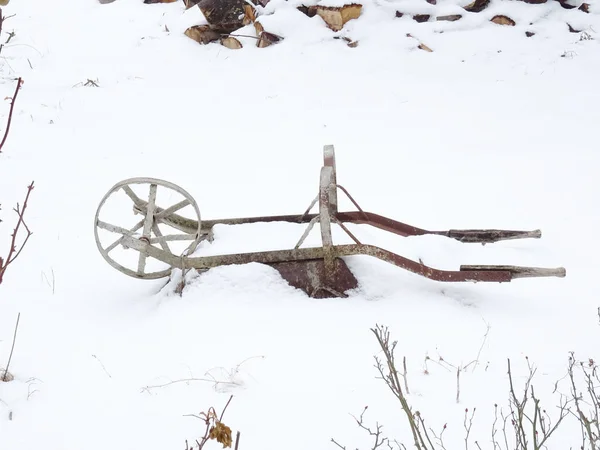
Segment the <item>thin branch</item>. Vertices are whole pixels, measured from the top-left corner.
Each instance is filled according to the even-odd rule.
[[[7,377],[9,372],[8,371],[12,358],[16,340],[18,329],[20,318],[20,313],[18,313],[13,339],[11,350],[10,352],[8,361],[2,379],[3,383],[4,382],[8,381]]]
[[[11,236],[11,240],[10,249],[7,257],[4,259],[0,256],[0,284],[2,283],[4,275],[8,267],[21,253],[27,242],[32,234],[24,219],[26,209],[27,209],[29,199],[31,192],[34,188],[34,181],[28,187],[26,196],[21,209],[18,204],[14,210],[18,216],[18,220]],[[25,228],[27,234],[18,249],[16,241],[21,225]]]
[[[148,392],[152,389],[167,387],[168,386],[179,383],[186,382],[198,381],[203,382],[218,383],[225,384],[236,385],[236,383],[221,381],[215,381],[214,379],[196,378],[187,378],[185,379],[181,379],[168,382],[163,384],[157,385],[153,385],[145,386],[141,391],[148,391]]]
[[[17,85],[14,93],[11,99],[10,109],[7,121],[6,129],[2,140],[0,143],[0,154],[2,151],[2,149],[7,139],[10,128],[15,102],[19,91],[23,82],[22,78],[20,76],[17,81]]]

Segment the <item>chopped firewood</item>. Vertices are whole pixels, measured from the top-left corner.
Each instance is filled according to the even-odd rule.
[[[330,29],[334,31],[340,31],[349,20],[356,19],[361,15],[362,5],[353,3],[354,4],[348,4],[341,7],[333,7],[317,6],[317,13],[325,22]]]
[[[438,21],[452,21],[450,22],[456,21],[462,18],[462,15],[458,14],[456,14],[452,15],[439,16],[435,19]]]
[[[576,8],[576,6],[571,4],[568,1],[570,0],[557,0],[564,9],[572,9]]]
[[[201,1],[197,4],[208,23],[226,32],[235,31],[243,26],[244,11],[244,7],[247,3],[243,0],[199,0]]]
[[[240,49],[243,47],[240,41],[234,37],[233,36],[229,36],[224,38],[220,40],[221,45],[230,49]]]
[[[429,21],[429,20],[431,16],[427,14],[416,14],[418,15],[414,15],[413,18],[416,22],[421,23]]]
[[[587,3],[582,3],[578,9],[586,13],[588,13],[590,12],[589,8],[591,6]]]
[[[477,13],[483,11],[489,5],[490,1],[491,0],[474,0],[473,2],[463,8],[469,12],[475,12]]]
[[[144,3],[147,4],[164,3],[173,3],[179,0],[144,0]]]
[[[578,30],[574,28],[568,23],[567,23],[569,31],[569,32],[574,33],[579,33],[583,30]]]
[[[404,16],[404,13],[400,12],[401,11],[396,11],[395,16],[398,18],[400,18]]]
[[[311,18],[315,16],[317,13],[317,7],[313,5],[311,6],[306,6],[302,5],[297,7],[298,10],[306,15]]]
[[[201,0],[184,0],[184,5],[186,9],[186,10],[196,5]]]
[[[526,31],[526,37],[531,37],[535,35],[535,33],[530,31]]]
[[[210,25],[201,25],[197,26],[193,26],[187,29],[184,34],[190,38],[201,44],[207,44],[219,40],[221,36],[219,33],[212,29]]]
[[[256,14],[255,9],[250,5],[245,3],[244,8],[244,17],[242,21],[243,25],[247,25],[256,21]]]
[[[257,36],[260,36],[261,33],[264,32],[264,28],[260,22],[256,21],[254,23],[254,27],[256,31]]]
[[[514,26],[516,25],[515,21],[508,17],[504,15],[495,15],[490,21],[496,24],[501,25],[505,25]]]
[[[257,41],[257,47],[261,48],[265,48],[282,40],[284,39],[280,36],[264,31],[263,31],[259,34],[259,38]]]

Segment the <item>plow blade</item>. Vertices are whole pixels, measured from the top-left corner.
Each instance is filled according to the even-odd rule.
[[[326,277],[324,264],[324,260],[320,259],[310,260],[288,261],[268,264],[279,272],[282,277],[292,286],[303,291],[313,298],[332,298],[347,297],[346,291],[354,289],[358,287],[358,282],[343,260],[339,259],[335,259],[335,267],[329,279]]]

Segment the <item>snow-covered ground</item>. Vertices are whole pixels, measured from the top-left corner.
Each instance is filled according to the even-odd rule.
[[[23,198],[28,183],[36,180],[26,219],[34,235],[0,287],[0,368],[8,361],[17,313],[22,315],[10,369],[16,380],[0,384],[0,449],[88,450],[181,449],[204,433],[201,421],[184,415],[221,407],[234,395],[223,422],[241,433],[240,450],[333,449],[332,437],[350,448],[371,448],[371,438],[350,418],[368,405],[367,423],[381,422],[387,434],[411,447],[410,431],[400,409],[372,366],[379,349],[370,327],[387,324],[397,342],[397,359],[406,356],[411,403],[437,432],[447,422],[446,447],[464,446],[463,410],[477,408],[469,446],[493,449],[490,434],[495,404],[507,408],[507,357],[520,391],[527,374],[526,357],[539,368],[534,386],[551,415],[559,400],[553,384],[564,376],[570,350],[582,359],[599,358],[598,285],[600,238],[598,123],[600,118],[600,9],[591,1],[590,13],[564,9],[555,1],[543,6],[496,0],[488,10],[454,23],[415,23],[410,17],[394,18],[395,10],[429,13],[432,7],[424,1],[366,2],[362,18],[349,22],[340,33],[360,42],[351,49],[316,17],[309,19],[282,0],[271,1],[271,31],[286,37],[278,46],[229,50],[217,44],[201,46],[182,34],[200,18],[196,8],[185,12],[182,2],[145,6],[141,0],[119,0],[104,6],[93,0],[13,0],[4,10],[3,43],[15,31],[1,53],[1,99],[12,95],[18,75],[24,78],[8,140],[0,156],[1,250],[6,253],[15,216],[10,209]],[[347,259],[361,286],[346,299],[312,299],[288,286],[271,267],[254,264],[213,269],[190,284],[180,298],[162,288],[166,280],[140,281],[123,275],[104,262],[94,243],[93,220],[99,201],[113,184],[128,177],[147,176],[173,181],[194,195],[204,219],[302,213],[316,193],[324,144],[336,146],[338,179],[365,209],[428,229],[475,228],[543,229],[543,239],[471,246],[439,237],[403,238],[355,226],[362,239],[443,269],[473,263],[567,267],[567,277],[517,280],[504,284],[444,284],[427,280],[366,256]],[[216,226],[212,253],[292,247],[304,228],[282,224],[258,224],[245,227]],[[579,448],[582,437],[572,416],[549,442],[550,449]],[[479,359],[460,375],[460,401],[456,404],[456,373],[435,363],[440,357],[457,366]],[[518,23],[514,28],[488,22],[494,14],[508,14]],[[457,2],[439,1],[436,14],[452,14]],[[167,383],[191,378],[214,379],[223,383],[200,381]],[[4,101],[0,121],[4,125],[10,102]],[[434,50],[433,54],[415,48],[421,41]],[[566,22],[590,35],[568,32]],[[100,87],[82,86],[90,78]]]

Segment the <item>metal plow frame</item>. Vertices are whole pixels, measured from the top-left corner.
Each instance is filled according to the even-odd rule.
[[[144,272],[145,259],[149,257],[164,262],[173,268],[205,270],[219,266],[255,262],[272,266],[293,286],[301,289],[312,297],[345,297],[347,291],[357,287],[358,283],[342,258],[346,256],[359,255],[371,256],[432,280],[443,282],[508,282],[515,278],[538,277],[566,277],[566,268],[548,268],[483,265],[461,265],[459,270],[439,270],[409,259],[379,247],[361,243],[344,224],[348,223],[369,225],[402,236],[440,235],[466,243],[492,243],[504,240],[531,238],[541,238],[541,230],[525,231],[489,229],[431,231],[419,228],[362,210],[345,188],[337,183],[334,147],[330,145],[324,147],[324,163],[320,175],[319,193],[303,215],[268,216],[201,221],[196,203],[184,190],[170,183],[159,180],[141,178],[126,180],[114,186],[101,203],[96,214],[95,227],[96,242],[103,257],[114,267],[131,276],[138,278],[158,278],[167,276],[169,271],[148,274]],[[213,240],[212,228],[218,224],[246,224],[260,222],[286,222],[307,224],[306,230],[293,249],[197,257],[172,254],[166,241],[188,239],[192,241],[186,254],[191,254],[201,240]],[[122,188],[134,202],[134,213],[143,215],[144,219],[132,230],[104,223],[99,218],[101,208],[108,195]],[[119,244],[140,253],[138,271],[124,268],[110,258],[109,251]],[[159,208],[155,203],[157,184],[184,193],[186,200],[167,209]],[[300,248],[306,237],[317,222],[320,226],[322,247]],[[107,248],[102,247],[97,232],[99,228],[111,231],[121,235],[117,242]],[[331,233],[332,224],[337,225],[353,240],[355,244],[335,245]],[[129,183],[150,183],[149,201],[138,198],[128,187]],[[184,233],[173,237],[158,235],[151,239],[151,230],[157,230],[157,223],[163,223]],[[358,211],[338,212],[338,190],[345,193]],[[185,203],[194,206],[198,219],[189,219],[175,213]],[[143,226],[145,232],[140,236],[135,232]],[[309,212],[318,204],[318,213]]]

